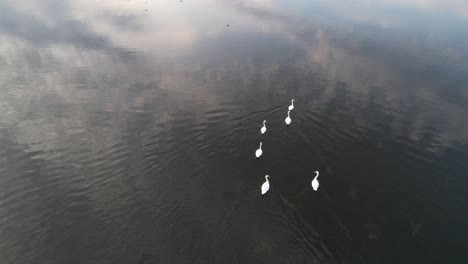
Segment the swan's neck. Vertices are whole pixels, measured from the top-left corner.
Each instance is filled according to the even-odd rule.
[[[290,112],[288,111],[287,115],[288,113],[288,117],[290,117]]]
[[[262,147],[262,143],[260,143],[260,148],[259,146],[260,150]]]
[[[291,104],[293,107],[294,105],[294,101],[292,99]]]
[[[317,172],[315,177],[314,180],[316,180],[319,175],[319,173]]]
[[[267,121],[263,121],[263,125],[265,128],[265,122]]]
[[[268,181],[268,177],[270,176],[266,175],[265,178],[266,181]]]

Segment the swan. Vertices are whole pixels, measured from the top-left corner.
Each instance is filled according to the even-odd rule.
[[[265,178],[266,181],[262,184],[261,189],[261,194],[263,195],[267,192],[268,192],[270,186],[269,181],[268,179],[269,175],[266,175]]]
[[[291,104],[288,108],[289,111],[292,111],[294,108],[294,99],[292,99],[291,102]]]
[[[289,126],[292,121],[289,115],[290,113],[290,111],[288,111],[288,115],[286,119],[285,120],[286,125]]]
[[[257,159],[262,155],[262,151],[261,146],[262,148],[262,142],[260,142],[260,146],[259,149],[256,150],[255,154]]]
[[[265,122],[266,124],[266,120],[264,120],[263,123],[263,127],[261,129],[261,134],[264,134],[266,131],[267,130],[266,127]]]
[[[318,191],[317,190],[319,186],[319,181],[317,179],[318,175],[319,177],[319,172],[317,171],[315,171],[316,175],[311,184],[312,184],[312,189],[313,187],[314,191]]]

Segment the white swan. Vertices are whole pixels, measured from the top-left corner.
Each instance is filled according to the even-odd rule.
[[[294,108],[294,99],[292,99],[291,102],[291,104],[288,108],[289,111],[292,111]]]
[[[288,115],[286,119],[285,120],[286,125],[289,126],[292,121],[289,115],[290,113],[290,111],[288,111],[287,115],[288,113]]]
[[[312,189],[313,187],[314,191],[318,191],[317,190],[319,186],[319,181],[317,179],[318,175],[319,177],[319,172],[317,171],[315,171],[316,175],[311,184],[312,184]]]
[[[260,142],[260,146],[259,149],[256,150],[255,154],[257,159],[262,155],[262,151],[261,146],[262,148],[262,142]]]
[[[266,127],[265,122],[266,124],[266,120],[264,120],[263,123],[263,127],[261,129],[261,134],[264,134],[266,131],[267,130]]]
[[[265,178],[266,181],[262,184],[261,189],[261,194],[263,195],[267,192],[268,192],[270,186],[269,181],[268,179],[269,175],[266,175]]]

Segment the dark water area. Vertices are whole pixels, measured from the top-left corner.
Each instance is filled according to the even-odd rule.
[[[113,1],[69,0],[0,1],[0,263],[125,263],[444,263],[468,263],[468,39],[468,2],[455,0],[313,1],[262,0],[242,1],[204,0]],[[291,98],[296,99],[290,128],[285,126],[284,121]],[[259,190],[266,174],[270,175],[271,190],[263,197]],[[316,193],[310,186],[315,170],[320,170],[320,187]],[[253,154],[262,140],[263,156],[256,161]],[[262,120],[267,119],[267,134],[260,135]]]

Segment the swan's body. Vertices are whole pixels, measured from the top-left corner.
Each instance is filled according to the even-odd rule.
[[[319,186],[319,181],[317,179],[318,175],[319,177],[319,172],[317,171],[315,171],[316,175],[311,184],[314,191],[318,191],[317,190]]]
[[[265,178],[266,181],[262,184],[261,189],[261,194],[263,195],[267,192],[268,192],[270,186],[269,181],[268,179],[269,175],[266,175]]]
[[[266,131],[267,130],[266,127],[265,122],[266,124],[266,120],[264,120],[263,123],[263,127],[261,129],[261,134],[264,134]]]
[[[294,99],[292,99],[291,102],[291,104],[288,108],[289,111],[292,111],[294,108]]]
[[[255,153],[257,159],[258,158],[262,155],[262,148],[261,150],[262,146],[262,142],[260,142],[260,146],[259,149],[257,149]]]
[[[286,119],[285,120],[286,125],[289,126],[290,125],[292,121],[289,115],[290,113],[290,111],[288,111],[287,115],[288,113],[288,115]]]

